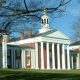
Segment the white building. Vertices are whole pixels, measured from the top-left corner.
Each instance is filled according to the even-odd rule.
[[[11,42],[7,42],[7,35],[4,34],[3,37],[2,45],[2,49],[0,49],[1,53],[0,51],[0,67],[5,68],[23,68],[40,69],[59,69],[57,70],[64,69],[70,69],[72,68],[71,61],[70,53],[69,48],[70,41],[68,37],[63,33],[60,31],[55,29],[51,29],[49,28],[48,17],[46,14],[43,14],[41,17],[42,20],[41,27],[38,34],[34,34],[36,35],[33,37],[30,36],[31,32],[30,30],[29,33],[29,38],[20,40],[18,41]],[[23,39],[23,35],[22,33],[22,37]]]
[[[70,45],[70,49],[71,59],[72,68],[75,69],[80,69],[80,41],[77,41],[75,42]]]

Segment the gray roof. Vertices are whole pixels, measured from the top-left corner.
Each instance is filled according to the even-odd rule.
[[[77,42],[73,42],[72,44],[69,45],[71,46],[76,45],[80,45],[80,41],[75,41]]]
[[[49,34],[57,31],[57,29],[52,29],[54,30],[50,30],[46,32],[38,34],[34,34],[36,35],[33,37],[44,36],[45,36]]]

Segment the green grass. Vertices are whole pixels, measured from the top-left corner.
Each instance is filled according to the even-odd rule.
[[[23,69],[0,69],[0,80],[80,80],[80,70],[37,70]]]

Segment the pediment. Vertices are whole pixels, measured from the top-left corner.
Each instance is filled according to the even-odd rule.
[[[54,38],[65,39],[69,39],[65,34],[60,31],[54,31],[56,32],[52,32],[46,35],[43,36],[45,37],[49,37]]]

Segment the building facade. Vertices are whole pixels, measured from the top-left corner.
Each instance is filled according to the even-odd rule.
[[[72,68],[75,69],[80,69],[80,41],[77,41],[71,44],[70,45],[70,50],[71,58]]]
[[[72,69],[71,58],[69,48],[70,41],[68,37],[63,33],[60,31],[55,29],[51,29],[49,28],[48,17],[46,14],[43,14],[41,17],[42,20],[41,27],[39,30],[39,33],[38,33],[34,35],[36,36],[32,37],[31,38],[29,33],[29,38],[27,39],[23,39],[23,36],[20,38],[23,40],[20,40],[12,42],[7,42],[7,36],[5,33],[3,36],[2,47],[0,55],[3,57],[0,57],[0,62],[1,66],[0,67],[5,68],[23,68],[40,69],[59,69],[57,70],[64,69]],[[21,34],[23,35],[23,33]]]

